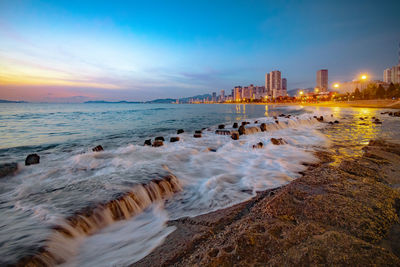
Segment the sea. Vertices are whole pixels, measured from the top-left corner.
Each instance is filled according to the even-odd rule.
[[[400,119],[383,114],[391,109],[255,105],[237,104],[118,104],[102,103],[78,104],[1,103],[0,108],[0,164],[18,162],[17,172],[0,179],[0,266],[34,262],[46,265],[79,266],[127,266],[143,258],[163,242],[176,227],[166,225],[169,220],[195,216],[231,206],[254,197],[257,192],[282,186],[299,177],[306,168],[305,163],[317,162],[314,151],[329,150],[335,154],[358,157],[362,155],[362,149],[371,139],[382,138],[395,142],[400,140]],[[261,123],[266,123],[267,131],[240,136],[240,140],[234,140],[228,135],[215,134],[220,124],[230,132],[234,123],[248,122],[246,128],[259,127]],[[27,155],[33,153],[40,155],[40,164],[25,166],[24,162]],[[164,145],[160,147],[144,146],[144,140],[165,137]],[[270,138],[282,138],[286,144],[274,145]],[[105,151],[95,152],[91,149],[100,144]],[[202,131],[201,138],[194,138],[195,130]],[[170,137],[179,137],[179,142],[170,142]],[[323,116],[323,122],[319,122],[314,116]],[[177,129],[183,129],[185,133],[177,134]],[[373,122],[378,117],[383,124]],[[253,147],[261,142],[263,147]]]

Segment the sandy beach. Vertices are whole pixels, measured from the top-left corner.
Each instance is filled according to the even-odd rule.
[[[132,266],[292,266],[329,265],[364,266],[400,266],[400,226],[399,222],[400,202],[399,186],[400,182],[400,145],[378,140],[372,140],[362,150],[362,157],[356,158],[337,153],[344,146],[351,147],[351,144],[334,143],[329,151],[321,151],[314,153],[321,161],[317,164],[310,164],[300,178],[283,187],[261,192],[251,200],[226,209],[191,218],[186,218],[170,221],[169,225],[177,227],[177,230],[167,237],[164,244]]]

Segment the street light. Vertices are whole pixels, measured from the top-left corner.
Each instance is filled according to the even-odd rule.
[[[339,88],[339,84],[337,83],[336,83],[332,86],[335,88]]]
[[[366,76],[365,74],[361,76],[361,80],[366,80],[367,78],[367,74]]]

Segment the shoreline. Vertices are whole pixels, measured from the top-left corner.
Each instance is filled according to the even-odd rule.
[[[400,265],[400,226],[399,222],[400,206],[400,145],[387,143],[383,141],[371,141],[364,149],[364,154],[359,160],[343,156],[339,166],[332,166],[334,153],[325,151],[316,152],[316,156],[320,159],[319,163],[309,165],[303,176],[281,187],[260,192],[251,200],[220,210],[191,218],[182,218],[167,223],[178,228],[168,236],[162,245],[132,266],[191,266],[274,265],[304,266],[318,264],[341,265]]]

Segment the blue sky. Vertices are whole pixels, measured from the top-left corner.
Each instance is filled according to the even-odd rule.
[[[328,68],[330,83],[355,79],[358,74],[366,72],[376,79],[381,79],[383,69],[397,64],[400,38],[400,1],[180,1],[89,1],[15,1],[1,0],[0,5],[0,98],[58,102],[81,101],[91,99],[124,100],[145,100],[168,97],[185,97],[224,89],[229,90],[236,85],[258,84],[263,86],[265,73],[278,68],[288,80],[289,89],[315,86],[315,72],[321,68]]]

